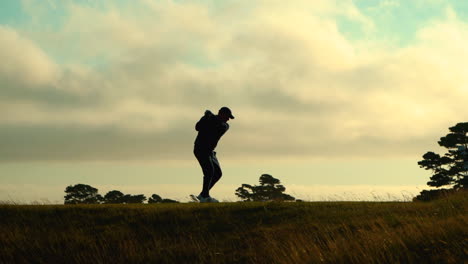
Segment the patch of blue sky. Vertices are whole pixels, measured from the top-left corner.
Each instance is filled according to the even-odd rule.
[[[339,30],[347,39],[352,40],[360,40],[364,38],[366,38],[366,30],[362,23],[344,16],[340,16],[336,18],[336,22]]]
[[[24,11],[22,8],[21,2],[17,0],[2,0],[0,4],[0,24],[4,25],[8,25],[12,27],[29,22],[29,17]]]
[[[72,51],[66,54],[59,50],[55,50],[50,48],[47,42],[43,42],[39,39],[33,37],[43,34],[59,32],[66,23],[71,11],[70,4],[72,4],[104,11],[110,7],[99,1],[60,1],[52,0],[30,1],[8,0],[2,0],[0,4],[0,24],[8,26],[19,32],[30,32],[26,34],[32,36],[32,39],[53,61],[59,64],[78,63],[83,64],[97,68],[104,68],[107,63],[107,57],[103,54],[92,57],[78,57],[74,56]],[[124,5],[126,1],[119,1]]]
[[[1,16],[0,23],[7,24],[19,31],[26,31],[38,33],[50,33],[59,32],[67,22],[71,14],[71,5],[87,8],[104,12],[112,10],[126,16],[134,18],[149,19],[153,21],[157,19],[152,11],[144,8],[140,5],[133,5],[131,1],[122,0],[118,0],[111,2],[104,2],[87,0],[77,1],[73,0],[67,1],[46,0],[39,2],[27,2],[30,4],[25,4],[17,0],[5,0],[5,4],[1,4],[3,8],[1,12],[7,14]],[[51,49],[46,42],[39,41],[35,43],[58,64],[69,64],[69,63],[86,65],[94,68],[98,70],[105,68],[110,63],[108,54],[104,51],[93,56],[76,56],[75,50],[79,50],[79,42],[75,42],[67,43],[69,52],[66,52],[62,49]],[[187,50],[186,55],[181,58],[182,62],[202,68],[217,67],[216,63],[208,59],[208,56],[202,52],[203,48],[199,48],[193,47],[192,50]],[[216,5],[214,1],[212,5]]]
[[[69,15],[69,10],[66,4],[67,0],[62,2],[51,0],[45,0],[43,1],[17,1],[16,12],[18,12],[19,18],[15,20],[16,22],[16,27],[21,30],[34,30],[38,32],[55,31],[61,28]]]
[[[358,22],[349,19],[345,17],[338,17],[337,22],[340,31],[350,40],[373,39],[384,41],[388,40],[393,42],[394,45],[401,46],[405,46],[413,41],[418,31],[432,22],[445,19],[447,15],[447,8],[452,8],[460,19],[465,21],[468,17],[468,1],[429,0],[425,1],[416,0],[412,1],[383,0],[379,1],[371,0],[359,0],[354,2],[361,13],[372,21],[374,25],[373,30],[365,30],[364,26]]]
[[[456,13],[458,18],[466,23],[467,21],[468,23],[468,1],[460,0],[451,0],[450,2]]]

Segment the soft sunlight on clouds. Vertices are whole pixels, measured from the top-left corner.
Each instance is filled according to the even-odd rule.
[[[23,86],[35,88],[42,85],[50,83],[54,81],[57,69],[52,61],[45,55],[43,51],[39,48],[30,40],[21,36],[13,29],[0,25],[0,41],[1,45],[0,54],[0,59],[4,62],[0,64],[0,75],[3,81],[17,82]],[[7,89],[12,89],[9,85],[5,85]]]
[[[194,125],[206,109],[216,110],[223,105],[230,106],[237,118],[232,121],[231,131],[220,145],[232,157],[335,157],[418,156],[453,124],[467,119],[468,73],[466,68],[468,35],[467,23],[458,18],[455,10],[448,7],[446,17],[435,18],[418,29],[412,42],[404,46],[389,48],[366,38],[367,34],[380,30],[375,23],[350,1],[299,1],[293,5],[283,1],[248,2],[228,1],[224,4],[211,5],[201,2],[149,1],[134,1],[130,6],[109,5],[104,7],[69,1],[51,7],[32,1],[25,2],[33,21],[54,25],[41,27],[41,23],[13,28],[0,25],[0,58],[6,63],[0,64],[1,108],[6,115],[0,115],[1,156],[3,160],[118,159],[189,159],[191,145],[195,136]],[[337,22],[342,17],[356,24],[366,33],[350,40],[343,33],[343,26]],[[60,20],[50,22],[47,18],[59,10],[64,12]],[[384,1],[380,5],[386,8],[398,7],[398,1]]]

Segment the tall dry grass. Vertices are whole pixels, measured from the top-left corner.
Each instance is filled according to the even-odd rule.
[[[33,206],[5,205],[0,206],[0,263],[462,263],[467,260],[467,248],[466,207],[467,197],[466,193],[428,203],[388,202],[239,203],[197,204],[113,205],[52,206],[48,205]]]

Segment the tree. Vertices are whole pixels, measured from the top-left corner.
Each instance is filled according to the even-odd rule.
[[[283,192],[287,189],[282,185],[280,184],[280,180],[275,178],[268,174],[262,174],[259,179],[260,185],[254,186],[247,184],[243,184],[237,189],[235,194],[244,201],[264,201],[277,200],[282,201],[295,200],[295,198]]]
[[[423,155],[423,159],[417,163],[420,167],[433,172],[429,182],[427,184],[434,187],[449,186],[453,187],[455,189],[467,188],[468,164],[468,122],[463,123],[459,123],[454,126],[449,128],[450,132],[445,137],[441,137],[438,143],[441,147],[447,148],[448,152],[442,156],[433,152],[428,152]]]
[[[110,191],[104,196],[104,200],[106,204],[126,204],[143,203],[146,199],[146,197],[142,194],[137,195],[125,194],[117,190],[112,190],[114,191]]]
[[[106,195],[104,197],[104,203],[109,204],[119,204],[124,203],[123,199],[124,195],[123,193],[117,190],[113,190],[106,193]]]
[[[448,197],[453,194],[454,194],[456,190],[454,189],[436,189],[434,190],[422,190],[420,193],[420,194],[413,198],[413,201],[429,201],[443,198]]]
[[[78,184],[66,187],[65,191],[66,195],[64,197],[65,199],[64,204],[97,204],[101,203],[103,199],[101,195],[98,194],[98,189],[95,188],[89,185],[83,184]]]
[[[162,198],[158,195],[157,194],[153,194],[148,200],[148,203],[160,203],[162,202]]]
[[[127,194],[122,197],[123,204],[124,203],[129,204],[133,204],[142,203],[147,199],[144,194],[134,195]]]
[[[170,199],[164,198],[164,199],[160,196],[156,194],[154,194],[148,199],[148,203],[179,203],[178,201]]]

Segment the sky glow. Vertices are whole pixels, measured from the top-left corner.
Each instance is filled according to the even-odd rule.
[[[173,184],[175,189],[167,194],[183,199],[188,193],[176,189],[184,184],[198,185],[201,172],[192,153],[195,123],[206,109],[216,110],[225,105],[231,108],[236,118],[218,146],[225,175],[220,184],[238,186],[242,183],[256,183],[261,173],[269,173],[292,186],[328,185],[411,186],[412,193],[427,182],[429,175],[415,164],[427,150],[439,151],[437,140],[446,134],[449,126],[468,120],[466,105],[468,97],[468,5],[463,1],[436,0],[392,1],[349,0],[285,1],[157,1],[147,0],[125,1],[27,1],[5,0],[0,5],[0,163],[0,200],[59,199],[64,186],[81,182],[109,189],[116,185],[139,192],[124,177],[133,178],[133,185],[156,184]],[[45,190],[36,195],[18,194],[25,184],[43,186]],[[140,167],[113,179],[103,175],[119,166],[133,168]],[[61,166],[69,166],[60,177],[45,183],[41,180]],[[78,173],[96,162],[105,166],[96,170]],[[233,191],[220,192],[219,196],[233,199]],[[39,166],[39,173],[29,170],[27,166]]]

